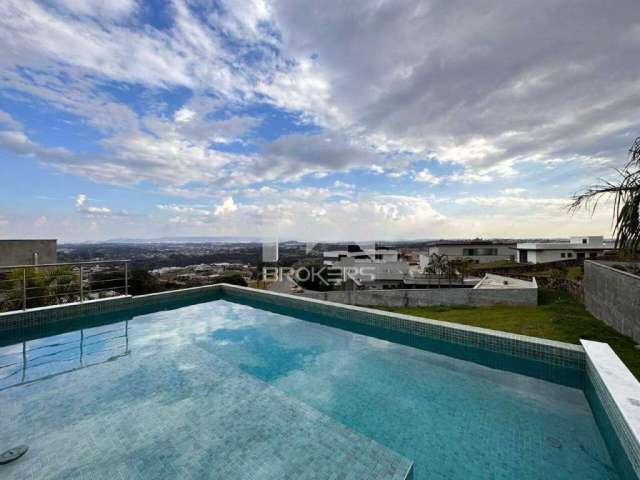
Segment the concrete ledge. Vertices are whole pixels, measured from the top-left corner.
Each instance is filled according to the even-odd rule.
[[[640,384],[607,343],[581,340],[586,355],[587,373],[600,403],[603,408],[636,475],[640,478]]]

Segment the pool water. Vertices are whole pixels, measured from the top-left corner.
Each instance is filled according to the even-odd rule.
[[[87,328],[33,335],[0,348],[0,410],[4,411],[0,448],[12,441],[32,444],[31,459],[6,471],[16,478],[174,478],[188,474],[190,478],[286,478],[337,478],[353,462],[351,478],[390,478],[408,459],[414,462],[414,479],[619,479],[580,385],[579,372],[560,372],[556,381],[545,380],[545,375],[527,376],[515,369],[501,370],[471,360],[483,352],[468,353],[463,359],[443,354],[447,347],[424,349],[384,340],[385,334],[359,326],[355,331],[332,327],[327,319],[290,316],[245,304],[221,300],[166,310],[117,315]],[[291,445],[291,425],[295,425],[301,438]],[[344,462],[334,471],[323,471],[335,462]],[[62,458],[57,449],[74,445]],[[253,441],[250,453],[241,446]],[[370,438],[370,450],[360,451]]]

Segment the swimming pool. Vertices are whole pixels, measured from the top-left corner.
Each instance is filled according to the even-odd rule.
[[[3,478],[340,478],[407,478],[412,464],[414,479],[535,479],[623,479],[630,473],[614,462],[584,392],[584,372],[576,368],[544,365],[536,361],[389,330],[288,308],[225,297],[205,300],[151,305],[57,323],[54,327],[25,330],[4,336],[0,354],[0,408],[3,413],[2,445],[29,444],[30,452],[17,462],[0,467]]]

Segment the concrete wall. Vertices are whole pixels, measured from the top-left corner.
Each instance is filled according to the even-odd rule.
[[[369,306],[386,306],[391,307],[443,305],[475,305],[473,306],[500,304],[517,305],[537,305],[538,290],[534,288],[528,289],[478,289],[456,288],[443,288],[439,289],[413,289],[340,291],[318,292],[306,291],[300,295],[310,298],[352,305]]]
[[[34,265],[35,255],[37,252],[38,264],[57,263],[57,240],[43,239],[35,240],[0,240],[0,266],[21,265]]]
[[[588,311],[605,323],[613,327],[619,332],[632,337],[636,342],[640,342],[640,276],[635,275],[612,268],[610,265],[619,264],[623,262],[605,262],[585,261],[584,268],[583,288],[584,294],[584,303]]]

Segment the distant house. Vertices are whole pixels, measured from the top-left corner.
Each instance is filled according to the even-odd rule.
[[[447,256],[449,260],[467,259],[479,263],[483,263],[514,259],[514,248],[516,244],[512,242],[500,242],[476,240],[468,241],[441,241],[431,244],[428,248],[427,252],[420,255],[420,268],[423,270],[428,266],[432,255],[434,254]]]
[[[398,251],[396,250],[383,247],[373,248],[364,248],[356,244],[349,244],[345,249],[326,251],[323,254],[323,264],[330,266],[344,259],[351,259],[357,262],[363,262],[386,263],[398,261]]]
[[[53,239],[10,239],[8,240],[0,240],[0,266],[23,265],[33,265],[55,263],[57,262],[57,240]]]
[[[516,245],[517,259],[519,263],[544,263],[577,259],[592,259],[602,256],[605,252],[613,250],[613,246],[609,243],[604,241],[603,236],[585,236],[583,237],[571,237],[568,242],[519,243]]]
[[[405,279],[410,278],[410,267],[409,263],[402,261],[378,261],[362,259],[357,259],[353,257],[347,257],[332,263],[332,268],[342,270],[345,277],[352,281],[348,282],[352,287],[356,286],[373,289],[386,289],[403,288]]]

